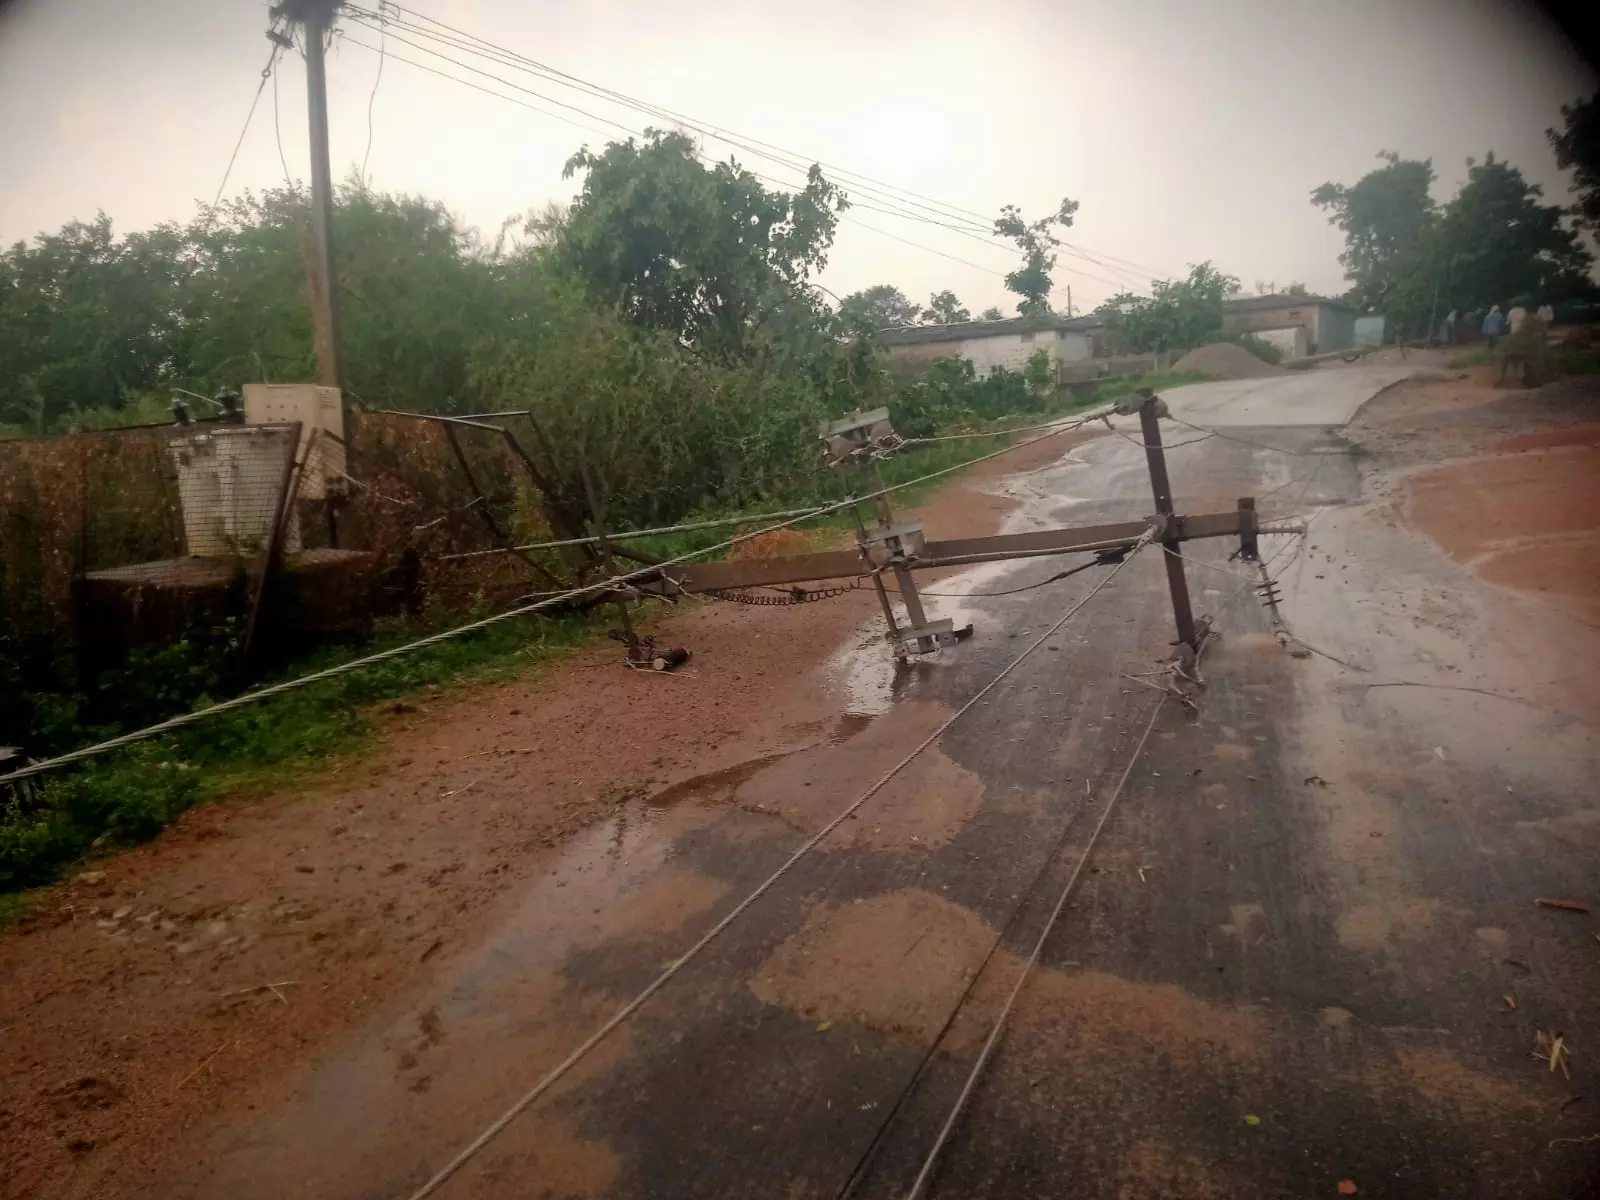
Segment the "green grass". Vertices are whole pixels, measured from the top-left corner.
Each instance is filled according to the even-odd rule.
[[[0,926],[21,914],[22,901],[4,894],[50,882],[84,856],[132,844],[155,835],[188,807],[225,796],[278,788],[364,750],[372,742],[388,703],[422,692],[439,695],[459,686],[521,675],[598,638],[610,624],[608,612],[583,617],[521,617],[203,721],[192,727],[41,777],[38,803],[29,811],[0,816]],[[992,431],[993,436],[922,446],[881,461],[884,482],[895,485],[977,458],[1007,443],[1009,431],[1102,404],[1143,386],[1172,387],[1205,377],[1190,372],[1108,380],[1086,394],[1059,397],[1051,406],[963,430]],[[301,677],[488,613],[440,613],[423,622],[396,622],[358,648],[331,648],[296,662],[282,677]],[[653,553],[668,559],[712,547],[732,536],[733,528],[691,531],[641,543]],[[781,502],[785,508],[836,501],[859,482],[859,476],[828,477]],[[950,479],[946,476],[899,491],[895,502],[909,506]],[[847,512],[802,526],[822,537],[851,527]],[[117,733],[116,729],[81,730],[85,743]],[[729,515],[712,511],[697,517]]]
[[[1550,345],[1546,351],[1546,373],[1553,377],[1600,373],[1600,346],[1562,342]],[[1503,344],[1495,351],[1485,346],[1454,356],[1447,361],[1450,369],[1462,369],[1498,363]]]
[[[1557,375],[1587,375],[1600,373],[1600,346],[1588,344],[1561,343],[1551,348],[1550,353],[1551,366]]]
[[[90,852],[134,843],[154,835],[189,806],[222,796],[277,787],[366,748],[380,722],[383,702],[425,691],[441,694],[458,685],[508,677],[555,659],[594,638],[605,624],[598,618],[520,618],[226,713],[191,727],[43,777],[34,811],[12,814],[0,824],[0,892],[50,882],[68,865]],[[296,677],[423,635],[427,629],[396,627],[354,653],[328,651],[295,664]]]

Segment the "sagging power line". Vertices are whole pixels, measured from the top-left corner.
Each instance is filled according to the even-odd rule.
[[[812,162],[827,170],[851,192],[852,207],[943,229],[1002,252],[1009,249],[996,241],[992,218],[754,138],[575,76],[403,6],[385,5],[380,12],[351,5],[346,11],[353,23],[392,38],[418,51],[637,137],[642,134],[627,124],[526,87],[440,52],[440,46],[510,68],[654,119],[663,120],[764,159],[803,178]],[[1065,254],[1096,265],[1115,278],[1064,263],[1060,269],[1120,290],[1139,286],[1161,273],[1063,240]],[[998,275],[1002,273],[902,238],[911,245]],[[799,186],[793,181],[753,173],[779,187]],[[380,54],[381,49],[347,36],[348,43]],[[594,127],[572,119],[572,123],[599,133]],[[431,71],[413,60],[396,59]],[[401,13],[419,18],[410,22]],[[864,225],[873,232],[893,236]]]

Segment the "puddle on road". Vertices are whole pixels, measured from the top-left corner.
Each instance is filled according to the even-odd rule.
[[[660,790],[645,798],[642,803],[646,810],[660,809],[688,802],[713,802],[725,799],[765,767],[786,757],[794,751],[782,751],[776,753],[755,757],[728,767],[694,776]]]
[[[830,744],[840,744],[849,740],[870,726],[874,718],[869,714],[848,712],[841,715],[837,721],[834,729],[828,740]]]
[[[197,1162],[201,1183],[169,1189],[175,1193],[225,1195],[243,1200],[286,1195],[404,1195],[460,1146],[463,1113],[493,1111],[559,1060],[616,1009],[611,980],[575,977],[572,955],[610,946],[658,948],[663,962],[684,949],[685,925],[726,902],[727,885],[683,862],[678,846],[726,815],[691,805],[665,809],[635,801],[620,807],[615,816],[579,832],[553,856],[546,871],[520,888],[516,905],[486,939],[452,959],[441,958],[437,978],[412,992],[403,1004],[361,1027],[308,1070],[287,1096],[242,1124],[222,1128]],[[580,1069],[576,1078],[605,1069],[628,1051],[628,1031],[622,1031]],[[548,1151],[547,1114],[535,1114],[524,1134]]]
[[[1106,470],[1121,470],[1115,460],[1128,447],[1105,438],[1070,448],[1055,462],[980,486],[990,494],[1011,499],[1019,506],[1003,520],[999,533],[1012,534],[1071,524],[1074,510],[1105,498],[1077,494],[1086,491],[1084,473],[1096,472],[1102,483]],[[883,620],[880,614],[863,622],[819,670],[822,678],[842,691],[849,716],[883,716],[917,676],[960,662],[959,645],[914,660],[908,665],[897,664],[884,636]],[[1003,590],[1014,585],[1033,559],[978,564],[940,580],[921,580],[929,620],[950,619],[957,629],[969,624],[982,636],[985,621],[993,621],[979,607],[989,597],[955,595]],[[894,603],[897,622],[906,623],[904,606]],[[938,540],[942,532],[936,528],[927,530],[929,538]]]

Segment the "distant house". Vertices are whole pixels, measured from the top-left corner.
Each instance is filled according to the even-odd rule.
[[[942,357],[962,357],[973,363],[978,376],[982,378],[998,367],[1021,372],[1033,354],[1044,349],[1053,366],[1087,360],[1095,354],[1094,332],[1104,326],[1102,320],[1092,317],[1070,318],[1053,316],[1041,318],[1015,318],[997,321],[891,328],[877,333],[877,340],[898,362],[925,363]]]
[[[1356,310],[1338,301],[1312,295],[1296,296],[1280,294],[1235,298],[1224,303],[1223,328],[1224,333],[1251,333],[1278,346],[1287,358],[1297,358],[1312,354],[1348,349],[1355,345]]]
[[[1104,318],[1051,316],[944,325],[898,327],[878,332],[877,339],[897,362],[924,363],[943,357],[962,357],[972,362],[980,378],[998,367],[1020,372],[1034,352],[1044,349],[1062,380],[1084,373],[1071,365],[1106,357],[1110,354]],[[1280,347],[1287,359],[1354,346],[1356,311],[1338,301],[1321,297],[1274,294],[1234,299],[1224,302],[1223,329],[1224,333],[1252,333]]]

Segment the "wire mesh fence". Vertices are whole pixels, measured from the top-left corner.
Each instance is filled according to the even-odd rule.
[[[287,648],[257,641],[254,663],[245,662],[256,627],[345,634],[366,631],[375,617],[440,609],[453,613],[569,583],[588,574],[588,551],[500,552],[582,527],[582,513],[563,512],[539,484],[545,477],[522,446],[503,430],[367,412],[350,413],[346,440],[291,425],[196,425],[0,441],[0,685],[38,691],[92,691],[98,678],[140,648],[207,642],[234,675],[271,670]],[[277,554],[277,578],[269,580],[271,555]]]
[[[263,580],[265,558],[277,537],[292,466],[297,426],[235,426],[214,424],[0,441],[0,665],[14,686],[47,691],[91,686],[96,676],[136,645],[179,641],[193,625],[226,615],[224,610],[248,604],[252,584]],[[291,547],[298,537],[292,519],[280,528]]]

